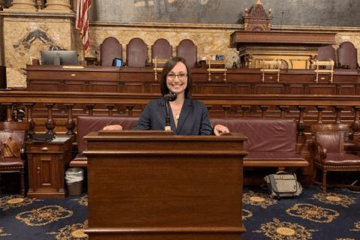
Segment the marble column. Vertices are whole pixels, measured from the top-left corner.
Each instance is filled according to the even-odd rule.
[[[36,7],[34,0],[13,0],[9,9],[8,10],[8,11],[13,12],[34,12],[37,10]]]
[[[70,0],[47,0],[47,2],[44,11],[55,12],[71,12],[72,10],[70,3]]]

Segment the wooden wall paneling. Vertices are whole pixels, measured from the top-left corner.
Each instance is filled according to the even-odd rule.
[[[63,84],[61,84],[61,81],[48,80],[28,80],[27,89],[30,91],[61,91]]]
[[[211,82],[207,83],[201,84],[201,93],[204,94],[231,94],[231,85],[226,83],[214,83]]]
[[[234,85],[236,86],[235,90],[236,88],[236,93],[233,94],[251,94],[252,92],[252,88],[251,84],[238,84],[240,83]]]
[[[124,82],[123,92],[128,93],[145,93],[145,89],[144,84],[143,82],[126,82],[125,84]]]
[[[336,85],[334,84],[324,84],[319,83],[315,84],[308,84],[308,90],[307,94],[313,94],[330,95],[335,95],[337,91],[336,90]]]
[[[255,84],[255,94],[284,94],[284,91],[283,84],[278,84],[262,83],[258,83],[260,84]]]
[[[89,81],[74,81],[68,80],[70,81],[66,81],[66,85],[64,87],[64,91],[82,92],[89,92],[92,90],[89,87]]]
[[[304,84],[294,83],[296,84],[288,84],[287,91],[286,89],[286,94],[305,94],[305,88]]]
[[[289,83],[293,82],[302,83],[314,83],[316,76],[314,70],[289,70],[288,72],[284,74],[280,74],[280,81],[284,82],[285,81]]]
[[[125,70],[121,72],[121,80],[124,82],[145,81],[150,82],[155,81],[154,73],[152,70],[152,68],[143,68],[145,69],[137,68],[133,68],[133,71],[128,71],[131,69],[127,68],[129,69],[122,69]],[[158,76],[158,81],[160,81],[160,77],[162,76]]]
[[[89,82],[89,92],[119,92],[119,83],[116,81],[93,81]]]
[[[157,83],[152,82],[150,83],[148,83],[149,89],[149,93],[156,93],[160,94],[160,82],[155,82]]]
[[[337,93],[335,94],[340,95],[356,95],[356,89],[354,84],[337,84]]]
[[[192,78],[193,82],[202,82],[200,83],[207,82],[208,80],[208,75],[206,71],[206,69],[194,69],[192,71]],[[201,70],[201,72],[199,71]]]
[[[211,82],[208,79],[207,68],[192,69],[193,75],[194,93],[227,94],[320,94],[324,95],[339,94],[351,95],[360,94],[360,84],[356,85],[353,90],[351,85],[357,84],[360,80],[360,75],[356,72],[351,72],[345,73],[343,70],[334,76],[334,83],[329,83],[328,79],[322,80],[320,79],[318,84],[314,82],[315,75],[312,70],[302,71],[285,71],[280,76],[280,82],[278,83],[274,74],[270,74],[266,75],[265,82],[261,82],[261,73],[257,69],[253,70],[249,69],[228,69],[227,78],[225,82],[223,78],[223,74],[212,74]],[[46,91],[91,92],[119,92],[142,93],[159,93],[158,87],[160,83],[160,74],[156,82],[152,68],[125,68],[119,69],[111,67],[86,67],[83,69],[63,69],[58,67],[38,66],[28,66],[28,89],[31,91]]]

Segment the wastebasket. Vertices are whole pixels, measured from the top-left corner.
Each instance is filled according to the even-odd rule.
[[[82,193],[84,174],[84,170],[81,168],[69,168],[65,173],[65,179],[67,184],[68,190],[68,194],[71,195],[79,195]]]

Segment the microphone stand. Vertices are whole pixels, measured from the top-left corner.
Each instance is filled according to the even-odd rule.
[[[170,107],[169,100],[167,99],[165,99],[166,109],[166,122],[165,129],[163,130],[167,131],[171,131],[170,118]]]
[[[166,108],[166,120],[165,131],[171,131],[170,116],[170,106],[169,102],[175,101],[177,97],[176,93],[170,92],[168,94],[164,95],[165,102]]]

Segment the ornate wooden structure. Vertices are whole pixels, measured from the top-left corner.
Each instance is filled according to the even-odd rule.
[[[140,240],[145,239],[160,240],[189,240],[193,239],[230,240],[241,239],[241,234],[246,231],[242,221],[242,213],[243,157],[248,154],[244,149],[245,137],[241,135],[235,136],[175,136],[170,133],[162,131],[101,131],[97,133],[91,133],[84,137],[88,142],[88,149],[84,153],[88,158],[88,172],[89,222],[88,227],[85,231],[91,240],[124,238],[130,240]]]
[[[194,94],[193,97],[198,100],[203,101],[210,111],[210,117],[231,118],[286,118],[297,119],[297,128],[298,134],[297,149],[304,157],[308,158],[306,138],[309,134],[311,125],[315,123],[342,123],[351,126],[351,138],[358,142],[360,138],[360,96],[340,95],[292,95],[284,94],[280,95],[272,94],[247,94],[243,95],[235,94]],[[161,97],[157,94],[100,93],[70,92],[58,92],[0,91],[0,97],[2,101],[2,106],[7,110],[7,121],[12,121],[13,111],[19,108],[24,108],[28,114],[22,121],[29,122],[31,127],[29,132],[41,133],[54,131],[58,134],[66,134],[74,136],[77,131],[77,116],[138,116],[148,101]],[[350,144],[345,146],[347,151],[358,151],[358,149]],[[306,174],[312,177],[312,171]]]
[[[193,84],[193,93],[198,94],[302,94],[334,95],[360,95],[360,73],[355,69],[335,69],[333,75],[333,81],[330,73],[319,73],[317,78],[317,71],[311,69],[303,70],[280,70],[278,79],[278,72],[267,73],[263,79],[261,68],[257,69],[226,69],[226,79],[224,76],[224,71],[212,72],[210,79],[208,69],[206,68],[192,68]],[[138,94],[143,93],[159,93],[160,86],[161,70],[157,71],[156,79],[154,75],[154,70],[152,67],[142,68],[137,68],[123,67],[123,68],[94,66],[65,68],[61,66],[49,66],[27,65],[27,85],[29,91],[35,91],[84,92],[98,92],[109,93],[113,92]]]
[[[331,45],[335,44],[335,37],[336,33],[326,32],[313,32],[275,31],[271,30],[271,23],[272,17],[270,9],[268,15],[259,0],[250,10],[246,9],[243,17],[244,21],[244,30],[234,32],[231,36],[231,45],[239,51],[240,62],[242,67],[253,68],[257,68],[262,67],[261,61],[266,60],[281,60],[283,64],[282,68],[287,69],[312,69],[311,60],[315,59],[317,55],[319,47],[326,45]]]
[[[27,195],[28,197],[41,198],[62,198],[66,197],[65,179],[64,178],[66,170],[72,158],[72,147],[73,139],[69,136],[56,136],[51,142],[34,142],[30,140],[26,142],[26,153],[28,157],[28,167],[29,189]]]
[[[261,1],[259,0],[256,3],[250,10],[246,8],[245,13],[243,17],[244,21],[244,30],[247,31],[270,31],[271,27],[271,22],[273,18],[271,13],[271,9],[269,9],[269,14],[267,14],[262,5]]]

